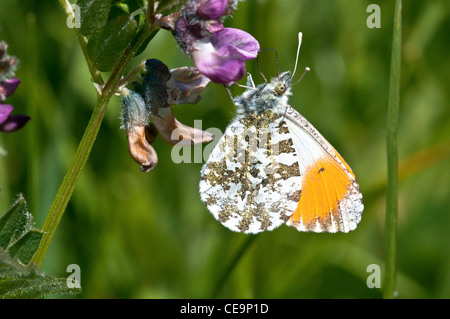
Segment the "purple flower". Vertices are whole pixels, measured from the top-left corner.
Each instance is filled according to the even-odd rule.
[[[31,118],[25,115],[12,115],[10,114],[14,107],[8,104],[0,104],[0,132],[12,132],[21,129],[29,120]]]
[[[194,42],[193,47],[193,51],[191,55],[199,71],[214,82],[223,84],[230,85],[240,80],[245,73],[245,66],[244,61],[256,58],[260,47],[256,39],[246,32],[238,29],[230,28],[225,28],[220,31],[213,33],[210,38],[205,37]]]
[[[195,63],[198,70],[212,81],[216,83],[224,84],[229,86],[242,78],[245,73],[245,61],[256,58],[259,48],[259,43],[249,34],[238,29],[228,28],[223,27],[222,21],[226,16],[230,15],[235,8],[238,1],[234,0],[189,0],[183,8],[182,15],[175,21],[174,28],[174,36],[183,51],[191,56]]]
[[[13,106],[6,104],[0,104],[0,132],[12,132],[20,129],[29,121],[30,117],[25,115],[11,115],[12,109],[13,111]],[[5,100],[8,96],[12,95],[17,88],[20,83],[19,79],[14,78],[12,79],[7,79],[3,81],[0,81],[0,103]]]
[[[6,98],[14,93],[20,83],[20,80],[16,78],[12,78],[14,79],[7,79],[3,81],[0,81],[0,102],[5,100]]]
[[[211,33],[219,31],[223,29],[222,19],[226,13],[231,14],[232,9],[227,0],[189,0],[183,8],[181,16],[175,21],[173,33],[176,40],[182,49],[186,54],[190,54],[194,42],[204,37],[210,36]]]
[[[209,19],[219,19],[224,13],[228,3],[228,0],[208,0],[197,9],[197,13],[202,17]]]
[[[7,119],[11,112],[12,112],[13,108],[11,105],[5,104],[0,104],[0,124],[4,123]]]

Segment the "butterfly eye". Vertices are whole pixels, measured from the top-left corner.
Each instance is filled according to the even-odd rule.
[[[277,95],[281,95],[285,93],[287,88],[285,84],[283,83],[277,83],[277,85],[275,87],[275,92]]]

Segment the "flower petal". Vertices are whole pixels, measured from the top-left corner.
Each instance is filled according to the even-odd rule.
[[[212,20],[205,24],[206,28],[210,33],[214,33],[220,31],[224,29],[222,22],[221,22],[217,20]]]
[[[230,85],[240,80],[245,73],[245,67],[244,62],[239,59],[229,58],[230,57],[219,56],[216,51],[211,52],[210,50],[204,50],[202,51],[194,51],[191,55],[199,71],[206,76],[213,82],[223,84]]]
[[[244,61],[248,60],[253,59],[257,57],[252,54],[238,48],[234,46],[228,45],[229,46],[224,46],[220,47],[217,51],[217,54],[220,56],[232,58]]]
[[[238,29],[229,28],[226,28],[213,34],[210,38],[206,37],[199,40],[195,41],[193,46],[194,50],[191,55],[199,71],[216,83],[220,83],[230,85],[240,80],[245,73],[245,68],[244,61],[250,59],[256,58],[259,48],[259,43],[248,33]]]
[[[0,82],[0,96],[4,96],[7,97],[13,94],[17,88],[21,81],[20,80],[16,78],[11,78],[13,79],[7,79],[5,80]]]
[[[14,107],[8,104],[0,104],[0,125],[4,123],[5,122],[12,111]]]
[[[208,19],[217,19],[221,17],[225,11],[227,4],[228,4],[228,0],[207,0],[205,3],[198,8],[197,12],[200,16],[205,18]]]
[[[26,115],[10,115],[0,126],[0,131],[5,132],[12,132],[21,129],[30,119],[30,117]]]
[[[214,135],[204,131],[194,128],[185,125],[181,123],[174,117],[173,112],[171,107],[167,108],[163,108],[159,110],[158,114],[152,117],[153,122],[164,140],[168,143],[175,145],[175,144],[184,145],[193,145],[199,143],[207,143],[215,139]]]
[[[170,79],[166,84],[167,90],[169,97],[169,104],[184,104],[188,103],[193,104],[197,103],[201,99],[200,94],[208,84],[211,80],[205,76],[197,69],[193,67],[179,67],[170,71],[172,75]]]
[[[139,126],[127,131],[128,143],[128,148],[131,156],[137,163],[141,165],[141,171],[146,172],[150,171],[157,165],[158,161],[158,157],[156,152],[147,139],[147,131],[145,126]]]
[[[253,36],[246,32],[238,29],[230,28],[225,28],[221,30],[212,34],[210,41],[214,48],[218,51],[220,55],[227,55],[227,53],[237,54],[237,56],[232,56],[241,58],[245,60],[252,59],[256,58],[260,47],[258,42]],[[235,50],[231,50],[231,46],[235,48]]]

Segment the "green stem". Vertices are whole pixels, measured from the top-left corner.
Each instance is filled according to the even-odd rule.
[[[228,265],[224,270],[222,274],[219,278],[215,287],[214,291],[212,295],[212,298],[216,298],[220,291],[222,287],[242,257],[248,249],[253,242],[257,236],[255,235],[249,235],[249,236],[242,245],[234,257]]]
[[[385,254],[385,272],[384,281],[383,298],[395,298],[396,291],[397,241],[398,195],[397,191],[398,177],[398,164],[397,141],[398,123],[399,113],[401,62],[401,24],[402,4],[402,0],[396,0],[395,7],[392,53],[391,60],[390,80],[387,125],[387,184],[385,230],[386,247]]]
[[[104,84],[104,82],[100,72],[94,67],[92,62],[87,52],[87,39],[83,36],[78,28],[74,28],[75,33],[78,40],[84,56],[91,75],[93,81],[102,87]],[[67,0],[58,0],[66,13],[67,17],[74,17],[75,15],[71,3]]]
[[[126,77],[121,79],[118,85],[118,87],[119,89],[124,86],[130,83],[139,79],[140,75],[140,74],[143,70],[145,66],[145,61],[143,61],[131,71],[128,73]]]
[[[76,183],[87,160],[100,127],[104,113],[108,104],[110,97],[108,98],[99,98],[96,104],[92,115],[85,132],[70,166],[57,193],[44,222],[42,229],[44,235],[41,241],[39,248],[31,260],[38,265],[42,266],[43,261],[69,200],[74,190]]]
[[[44,234],[39,247],[32,259],[38,266],[42,266],[42,264],[60,221],[75,188],[77,182],[86,163],[98,133],[107,107],[111,98],[115,92],[120,81],[130,61],[146,38],[155,30],[147,25],[133,44],[128,47],[110,77],[103,89],[101,95],[99,95],[90,120],[70,166],[57,193],[48,213],[43,225],[42,230]]]

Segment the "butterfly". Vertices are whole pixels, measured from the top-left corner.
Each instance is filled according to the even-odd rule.
[[[294,227],[299,231],[320,232],[348,232],[355,229],[360,221],[364,207],[360,190],[354,174],[349,166],[335,149],[301,114],[288,104],[288,100],[293,82],[302,36],[299,32],[299,44],[294,72],[283,72],[269,82],[255,86],[250,75],[247,81],[247,89],[243,94],[234,99],[237,110],[236,115],[210,154],[208,159],[202,168],[199,187],[202,200],[215,218],[226,227],[233,231],[253,234],[274,229],[283,224]],[[298,83],[310,68],[306,68]]]

